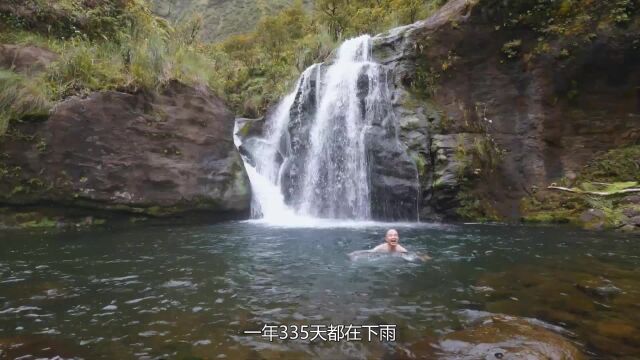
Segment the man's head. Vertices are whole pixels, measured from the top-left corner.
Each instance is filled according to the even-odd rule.
[[[398,244],[399,239],[398,232],[394,229],[389,229],[386,234],[385,236],[385,240],[390,247],[393,248]]]

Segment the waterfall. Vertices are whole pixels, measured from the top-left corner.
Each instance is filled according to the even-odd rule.
[[[363,36],[345,42],[340,48],[335,63],[327,69],[322,87],[316,86],[319,101],[310,135],[310,148],[308,152],[301,197],[300,210],[304,215],[344,218],[366,219],[370,217],[369,190],[364,144],[364,135],[369,122],[357,95],[358,89],[357,83],[362,71],[367,71],[368,78],[373,78],[378,73],[364,68],[375,68],[375,64],[370,62],[369,36]]]
[[[380,165],[381,151],[374,148],[385,145],[384,156],[393,160],[406,155],[398,140],[387,83],[387,69],[373,60],[371,54],[371,36],[365,35],[343,42],[331,63],[315,64],[306,69],[299,78],[293,91],[282,100],[266,117],[261,137],[240,138],[239,122],[234,132],[236,145],[242,154],[253,191],[252,217],[276,222],[295,217],[299,219],[320,218],[364,220],[372,218],[372,192],[372,170],[384,167]],[[383,212],[393,200],[380,196]],[[393,177],[385,173],[381,177]]]

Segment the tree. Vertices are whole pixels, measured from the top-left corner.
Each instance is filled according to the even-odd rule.
[[[316,0],[315,4],[316,16],[320,22],[326,25],[329,29],[333,36],[334,40],[337,40],[341,38],[346,27],[349,18],[346,12],[349,2],[349,0]]]

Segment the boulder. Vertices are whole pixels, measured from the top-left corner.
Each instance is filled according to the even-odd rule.
[[[585,211],[580,215],[579,220],[583,227],[587,229],[595,230],[599,230],[604,228],[606,221],[606,215],[603,210],[595,209],[590,209]]]
[[[125,211],[156,216],[170,215],[199,210],[228,215],[240,216],[248,211],[250,203],[249,183],[239,155],[234,146],[232,137],[234,116],[220,99],[207,91],[172,82],[159,93],[141,93],[133,94],[111,91],[90,93],[86,98],[73,97],[55,106],[47,121],[20,123],[12,127],[0,146],[0,203],[15,206],[28,206],[48,205]]]
[[[42,71],[50,64],[58,59],[58,54],[46,49],[35,46],[26,46],[6,44],[0,44],[0,68],[4,68],[13,70],[17,72],[26,73],[32,73]]]
[[[640,205],[640,195],[630,195],[632,196],[627,196],[623,198],[620,202],[622,204]]]
[[[639,216],[635,216],[629,219],[628,224],[631,225],[638,227],[640,227],[640,214]]]
[[[638,216],[640,216],[640,206],[632,206],[630,207],[626,207],[622,208],[622,214],[629,218],[634,218]]]

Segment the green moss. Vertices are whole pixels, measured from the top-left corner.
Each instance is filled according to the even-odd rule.
[[[640,177],[640,144],[611,150],[597,157],[585,167],[579,176],[579,181],[585,181],[608,182],[613,183],[618,182],[637,181]]]
[[[601,192],[613,195],[627,189],[636,188],[640,186],[637,181],[629,181],[625,182],[603,183],[584,182],[580,184],[576,190],[580,191],[581,190],[586,191]]]
[[[410,88],[415,95],[419,98],[430,98],[436,95],[438,88],[438,82],[441,77],[441,73],[431,66],[418,60],[414,75],[414,77]]]
[[[16,185],[11,191],[9,196],[13,196],[27,192],[27,190],[24,186],[20,185]]]
[[[563,196],[562,194],[550,193],[545,197],[540,200],[534,197],[524,198],[521,202],[521,207],[522,219],[524,222],[539,223],[577,223],[580,215],[586,208],[585,202],[577,196]]]
[[[599,210],[604,214],[603,221],[605,227],[616,228],[624,224],[626,220],[623,210],[634,205],[628,205],[623,202],[624,194],[617,194],[622,190],[639,187],[640,183],[636,180],[640,178],[640,146],[635,145],[611,150],[595,158],[586,166],[582,170],[573,181],[561,178],[560,183],[573,189],[577,193],[572,193],[546,190],[540,195],[523,199],[521,208],[524,221],[543,222],[563,222],[580,223],[579,217],[589,209]],[[583,192],[602,192],[609,196],[603,196],[591,195]]]
[[[460,205],[456,208],[456,212],[462,219],[470,221],[486,222],[499,221],[500,217],[498,216],[497,212],[488,200],[477,196],[467,186],[463,186],[458,193],[457,198]]]
[[[37,143],[36,148],[40,153],[44,153],[46,151],[47,147],[47,145],[43,138]]]
[[[521,219],[525,222],[532,223],[566,223],[575,222],[576,220],[575,214],[569,211],[563,210],[557,210],[555,211],[542,211],[531,214],[526,215]]]
[[[418,175],[421,179],[426,177],[429,171],[428,164],[429,164],[428,160],[424,154],[420,153],[414,153],[413,152],[412,157],[416,165],[418,171]]]
[[[149,220],[149,218],[145,217],[134,216],[129,218],[129,222],[133,224],[143,222],[145,222]]]
[[[149,215],[157,217],[160,217],[167,216],[179,213],[185,210],[178,206],[150,206],[152,207],[144,208],[142,212]]]
[[[459,180],[463,180],[469,169],[472,163],[472,159],[470,155],[466,146],[465,138],[465,134],[458,134],[456,138],[456,146],[454,150],[454,159],[456,163],[456,174]]]
[[[19,224],[19,227],[27,229],[32,228],[55,228],[57,225],[57,221],[45,217],[43,218],[22,223]]]

